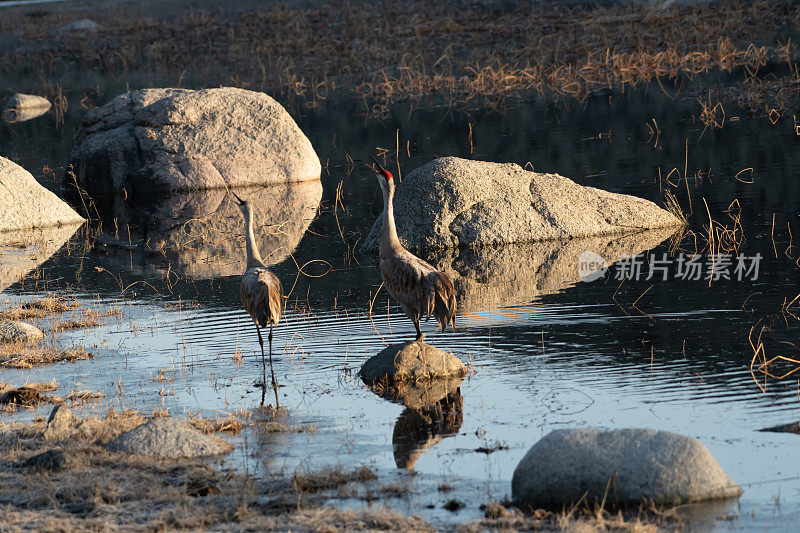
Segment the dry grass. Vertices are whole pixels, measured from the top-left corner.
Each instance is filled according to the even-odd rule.
[[[173,17],[150,18],[141,11],[102,6],[89,11],[56,11],[33,19],[12,11],[0,25],[1,32],[18,34],[23,44],[6,52],[0,63],[7,72],[23,66],[47,79],[66,58],[85,68],[97,68],[118,76],[136,68],[180,81],[191,76],[207,83],[266,89],[313,106],[341,89],[364,97],[368,113],[386,113],[388,103],[401,99],[420,101],[433,94],[450,104],[473,105],[533,94],[584,101],[589,95],[608,90],[657,83],[669,95],[685,82],[713,71],[741,71],[746,82],[736,82],[734,93],[719,93],[723,100],[752,94],[751,104],[762,105],[764,93],[776,95],[771,103],[788,105],[800,96],[800,78],[794,65],[796,54],[792,41],[781,42],[775,37],[781,27],[796,27],[800,12],[797,2],[756,1],[658,7],[644,4],[608,7],[540,5],[459,4],[456,10],[450,4],[361,2],[349,3],[313,3],[303,7],[272,6],[254,10],[246,7],[213,13],[188,9]],[[95,35],[50,34],[48,28],[87,16],[102,20],[103,28]],[[787,67],[786,79],[757,77],[769,62]],[[715,100],[704,115],[711,123],[718,123],[720,108]],[[49,91],[58,96],[58,84]],[[113,37],[113,49],[106,43]]]
[[[118,308],[112,307],[105,311],[99,312],[93,309],[86,309],[76,317],[72,317],[64,320],[53,320],[50,324],[50,331],[54,333],[61,332],[66,330],[79,329],[98,326],[101,324],[101,319],[116,315],[120,312]]]
[[[0,313],[0,319],[7,320],[27,320],[35,318],[41,318],[50,316],[54,314],[63,313],[75,309],[81,305],[77,300],[69,299],[51,295],[40,299],[36,299]]]
[[[92,358],[93,354],[80,346],[76,346],[66,349],[51,345],[29,345],[23,342],[0,343],[0,367],[27,369],[39,366],[61,362],[73,362]]]
[[[374,480],[378,478],[377,474],[373,470],[366,466],[362,466],[355,469],[349,470],[339,467],[330,466],[318,471],[299,472],[295,472],[292,482],[293,487],[296,492],[303,492],[305,493],[331,489],[353,482],[365,482]]]

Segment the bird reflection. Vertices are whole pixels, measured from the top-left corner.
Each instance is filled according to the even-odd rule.
[[[418,409],[407,407],[400,415],[395,425],[392,439],[395,462],[398,468],[407,469],[413,469],[418,458],[444,438],[457,434],[463,422],[463,397],[457,388],[454,392],[431,405]]]
[[[368,384],[369,388],[381,398],[404,405],[406,409],[401,413],[395,425],[392,441],[395,461],[398,468],[413,469],[420,456],[445,438],[457,434],[463,422],[463,399],[460,388],[463,377],[453,377],[448,379],[441,379],[424,382],[388,384],[384,383]]]

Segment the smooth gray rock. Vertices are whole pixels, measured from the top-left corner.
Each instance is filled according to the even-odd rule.
[[[625,429],[610,431],[591,429],[566,429],[552,431],[533,446],[516,467],[512,481],[512,496],[516,503],[523,508],[562,508],[578,501],[587,493],[586,502],[590,506],[601,501],[611,479],[606,504],[610,506],[638,505],[646,500],[659,505],[678,505],[689,502],[738,497],[743,491],[723,470],[704,445],[696,439],[669,432],[646,429]]]
[[[58,405],[54,407],[49,416],[46,427],[43,433],[43,438],[48,441],[58,441],[68,439],[74,436],[78,433],[77,427],[80,422],[65,405]]]
[[[611,193],[591,187],[582,186],[563,176],[525,171],[518,165],[467,160],[454,157],[444,157],[432,161],[409,173],[397,187],[394,203],[396,224],[400,240],[409,250],[473,247],[623,233],[645,229],[681,225],[679,221],[670,213],[651,202],[634,196]],[[377,251],[383,224],[380,216],[362,245],[363,251]]]
[[[321,164],[309,141],[285,109],[269,96],[263,93],[228,87],[198,90],[168,88],[136,90],[120,95],[101,107],[87,112],[76,134],[76,143],[71,155],[71,164],[79,185],[92,193],[108,194],[125,190],[127,194],[150,195],[157,190],[180,191],[295,182],[320,179]],[[67,171],[64,182],[71,183],[72,177]]]
[[[19,321],[2,321],[0,324],[0,342],[30,342],[42,339],[46,335],[38,328],[25,322]]]
[[[179,420],[169,417],[156,417],[117,437],[106,445],[108,450],[128,453],[161,457],[197,457],[218,455],[228,453],[232,450],[232,446],[213,436],[206,435]]]
[[[40,185],[29,172],[6,158],[0,157],[0,232],[11,230],[80,224],[85,220],[68,205],[54,194]]]
[[[411,342],[394,344],[387,347],[364,363],[359,374],[363,381],[368,384],[386,383],[413,382],[466,376],[466,369],[463,363],[453,355],[420,341]]]

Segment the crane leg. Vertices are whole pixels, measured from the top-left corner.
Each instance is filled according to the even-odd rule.
[[[260,331],[260,327],[256,323],[259,343],[260,344],[262,355],[262,384],[261,382],[262,394],[261,404],[263,407],[264,403],[266,390],[266,360],[263,343],[263,339]],[[275,393],[276,403],[276,408],[280,408],[277,390],[277,385],[274,373],[272,358],[272,349],[273,325],[270,323],[270,331],[268,336],[270,353],[269,359],[272,381],[272,387]]]
[[[413,321],[416,329],[417,334],[416,341],[422,341],[425,337],[423,333],[421,332],[419,320],[418,319]]]
[[[274,391],[276,402],[276,409],[280,407],[279,399],[278,397],[277,382],[275,377],[273,365],[272,360],[272,350],[273,330],[274,324],[270,324],[270,328],[268,337],[269,343],[269,358],[271,374],[272,382],[272,386]]]

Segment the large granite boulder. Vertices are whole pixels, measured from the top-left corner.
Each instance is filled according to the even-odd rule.
[[[420,340],[390,345],[364,363],[359,374],[362,380],[369,385],[380,383],[393,384],[397,383],[414,382],[463,377],[466,373],[466,367],[457,357],[432,346]]]
[[[632,196],[612,193],[591,187],[582,186],[563,176],[526,171],[516,164],[504,164],[445,157],[432,161],[408,174],[397,187],[394,202],[395,217],[400,240],[410,250],[473,247],[623,233],[645,229],[681,225],[680,221],[670,213],[647,200]],[[377,251],[383,222],[379,216],[363,244],[363,251]]]
[[[69,225],[79,225],[85,220],[56,195],[39,184],[28,171],[6,158],[0,157],[0,232],[22,229],[40,228]]]
[[[738,497],[743,491],[723,470],[704,445],[693,438],[669,432],[646,429],[625,429],[610,431],[591,429],[564,429],[551,432],[535,444],[526,454],[515,469],[512,480],[512,496],[516,503],[523,508],[565,508],[585,497],[590,506],[601,502],[606,494],[606,504],[610,506],[638,505],[644,501],[670,506],[699,501]]]
[[[267,94],[229,87],[199,90],[169,88],[136,90],[118,96],[105,105],[87,113],[76,135],[76,144],[71,155],[71,166],[79,186],[95,194],[108,194],[125,190],[126,194],[148,195],[158,190],[177,191],[295,182],[318,179],[322,168],[310,142],[283,107]],[[69,184],[74,180],[68,168],[64,181]]]

